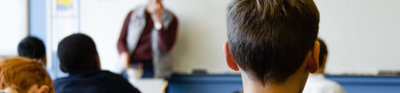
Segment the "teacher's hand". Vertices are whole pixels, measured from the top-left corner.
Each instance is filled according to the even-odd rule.
[[[122,52],[120,55],[120,57],[122,61],[124,64],[123,68],[126,69],[129,67],[130,57],[128,52]]]

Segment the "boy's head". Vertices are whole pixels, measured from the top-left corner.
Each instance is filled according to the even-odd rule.
[[[287,78],[295,73],[304,64],[305,68],[312,72],[316,70],[318,66],[317,64],[319,51],[318,44],[316,41],[319,27],[319,12],[313,0],[233,0],[229,6],[227,14],[228,41],[225,45],[225,50],[229,67],[235,70],[242,70],[252,78],[259,81],[263,84],[270,82],[279,83],[285,82]]]
[[[324,41],[320,38],[318,38],[318,42],[320,43],[320,48],[319,63],[319,69],[314,73],[318,73],[323,74],[325,71],[325,66],[327,58],[328,52],[327,46],[326,45]]]
[[[100,69],[100,67],[98,55],[96,47],[94,42],[89,36],[82,34],[74,34],[65,38],[59,43],[58,48],[58,55],[60,62],[61,69],[65,72],[71,73],[72,72],[78,72],[84,70],[96,69]]]
[[[34,60],[32,60],[20,57],[21,58],[13,58],[7,59],[1,62],[0,63],[0,90],[6,90],[11,93],[54,93],[53,83],[52,82],[49,76],[46,71],[38,61]]]
[[[46,54],[45,47],[42,41],[39,39],[35,37],[25,37],[18,45],[18,52],[19,56],[26,57],[32,59],[36,59],[41,61],[43,66],[45,67],[46,65]]]

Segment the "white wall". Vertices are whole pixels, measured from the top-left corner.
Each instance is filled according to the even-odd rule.
[[[325,39],[329,49],[329,54],[327,72],[333,74],[355,73],[360,74],[373,74],[380,70],[400,70],[400,57],[398,57],[400,52],[400,45],[398,42],[400,39],[400,28],[397,27],[400,21],[399,0],[315,0],[321,14],[320,32],[320,36]],[[177,16],[180,22],[178,39],[176,44],[172,51],[174,60],[174,72],[189,73],[194,69],[205,69],[210,73],[232,73],[232,71],[226,67],[223,51],[223,43],[227,40],[226,33],[225,17],[226,8],[230,0],[164,0],[165,7],[173,11]],[[101,58],[103,68],[117,71],[119,67],[116,44],[122,24],[124,18],[130,9],[146,0],[81,0],[82,14],[82,32],[87,33],[95,39]]]
[[[0,49],[0,56],[17,56],[17,48],[18,44],[27,34],[27,21],[28,23],[27,16],[27,4],[26,0],[0,0],[0,44],[1,42]]]

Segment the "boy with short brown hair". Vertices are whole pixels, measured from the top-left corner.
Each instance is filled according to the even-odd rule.
[[[300,93],[302,92],[308,76],[310,72],[314,72],[318,69],[319,47],[319,43],[316,41],[317,39],[319,23],[319,12],[313,0],[232,0],[232,3],[228,6],[227,21],[227,30],[228,40],[225,44],[225,52],[228,65],[231,69],[241,72],[244,93]]]

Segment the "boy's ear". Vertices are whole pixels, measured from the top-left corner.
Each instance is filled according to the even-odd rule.
[[[229,45],[227,41],[226,41],[224,45],[224,49],[227,63],[230,68],[235,71],[239,71],[239,68],[235,60],[231,54],[229,50]]]
[[[307,67],[310,73],[313,73],[317,71],[319,67],[319,59],[320,49],[320,45],[318,41],[315,41],[315,43],[313,49],[310,51],[311,55],[309,55],[309,58]]]
[[[45,85],[44,85],[40,86],[40,87],[37,91],[36,93],[49,93],[49,86]]]

